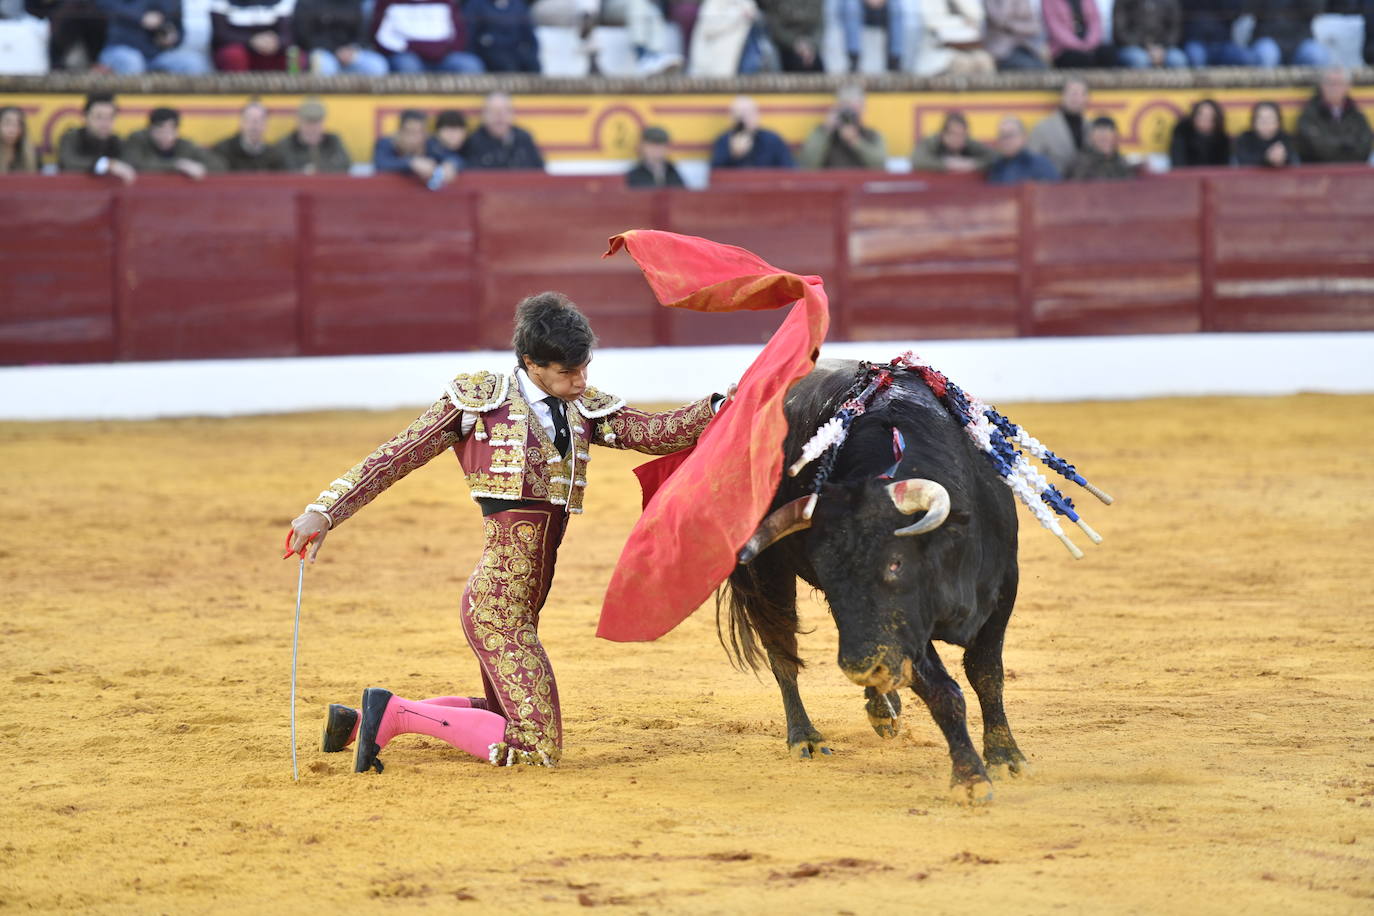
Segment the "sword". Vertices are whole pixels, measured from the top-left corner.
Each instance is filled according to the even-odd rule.
[[[296,714],[297,663],[301,604],[302,600],[306,550],[311,542],[318,536],[317,532],[309,537],[299,550],[298,588],[296,598],[292,653],[290,722],[291,732],[291,751],[293,780],[298,781]],[[294,531],[287,534],[284,559],[292,555],[291,542]]]

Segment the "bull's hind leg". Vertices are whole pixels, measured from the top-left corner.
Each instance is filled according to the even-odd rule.
[[[896,690],[883,695],[873,687],[866,687],[864,693],[866,701],[865,710],[870,724],[878,735],[883,738],[894,738],[898,733],[900,724],[901,702],[900,695]]]
[[[943,733],[948,743],[953,766],[951,782],[951,795],[956,802],[978,804],[989,802],[993,796],[993,787],[968,734],[966,720],[966,706],[962,691],[946,670],[933,645],[928,643],[924,654],[917,664],[912,689],[929,707],[932,717]]]
[[[832,753],[824,738],[813,725],[801,699],[797,684],[798,667],[769,649],[769,663],[781,691],[787,726],[787,740],[792,756],[798,759],[811,759],[815,754],[828,755]],[[795,636],[792,641],[791,653],[795,655]]]
[[[1029,776],[1031,767],[1016,743],[1006,717],[1003,702],[1004,674],[1002,658],[1004,633],[1014,601],[1015,587],[1013,582],[1009,590],[1004,589],[1002,599],[1003,609],[986,623],[966,650],[963,661],[965,673],[979,700],[984,726],[983,757],[990,775],[997,779],[1006,776]]]

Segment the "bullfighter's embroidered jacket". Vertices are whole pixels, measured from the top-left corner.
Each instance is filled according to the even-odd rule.
[[[710,397],[667,412],[649,413],[625,406],[624,400],[590,387],[566,411],[571,439],[568,456],[562,456],[524,398],[516,376],[481,372],[457,376],[445,386],[445,393],[413,423],[329,485],[306,510],[320,511],[336,527],[398,480],[451,447],[461,463],[473,498],[545,501],[581,513],[590,443],[662,456],[692,446],[713,415]]]

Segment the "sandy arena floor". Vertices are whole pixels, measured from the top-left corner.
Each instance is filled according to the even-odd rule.
[[[1022,595],[1008,634],[1008,714],[1036,775],[1000,786],[993,805],[970,811],[947,802],[948,752],[923,707],[908,704],[901,737],[884,743],[866,725],[859,692],[834,666],[835,630],[819,603],[806,605],[804,697],[836,755],[805,763],[787,756],[776,686],[728,667],[708,608],[657,644],[616,645],[593,638],[602,589],[638,507],[629,456],[602,450],[594,457],[589,513],[572,523],[543,631],[563,692],[569,749],[560,770],[494,769],[426,738],[404,737],[385,752],[386,774],[353,775],[350,756],[317,751],[321,708],[379,684],[411,697],[479,691],[476,667],[463,644],[454,607],[478,551],[479,525],[451,456],[416,473],[333,534],[306,580],[300,663],[301,782],[291,782],[288,703],[295,564],[278,559],[287,521],[332,478],[410,419],[401,413],[124,423],[0,424],[0,458],[9,480],[0,530],[6,796],[0,827],[0,909],[170,913],[336,910],[529,911],[900,913],[1374,913],[1374,607],[1370,595],[1374,397],[1305,397],[1020,406],[1007,411],[1119,498],[1114,508],[1079,500],[1107,541],[1078,563],[1023,514]]]

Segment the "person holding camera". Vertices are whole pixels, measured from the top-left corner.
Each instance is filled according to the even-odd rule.
[[[836,104],[828,114],[824,122],[816,127],[804,142],[798,157],[802,168],[849,169],[885,169],[887,156],[885,138],[874,129],[863,124],[865,97],[863,87],[856,85],[848,85],[840,89],[836,97]]]
[[[714,141],[710,162],[710,168],[795,168],[795,163],[791,151],[781,136],[760,126],[759,109],[755,100],[747,96],[737,96],[730,105],[731,127]]]
[[[140,74],[151,70],[187,75],[208,73],[208,62],[191,49],[182,47],[182,6],[180,0],[98,0],[98,4],[109,20],[106,43],[98,62],[116,74]]]

